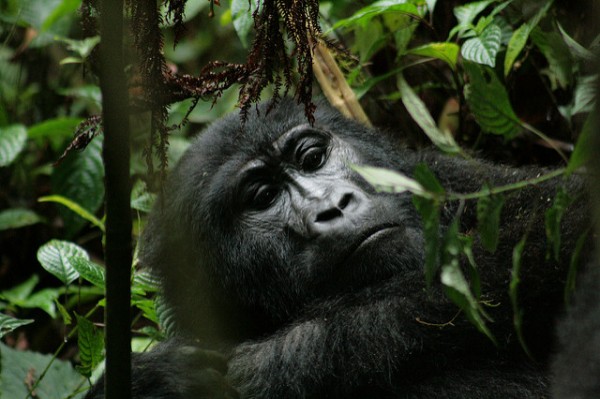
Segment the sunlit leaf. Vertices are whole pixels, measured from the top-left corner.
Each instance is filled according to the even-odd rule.
[[[350,17],[339,21],[334,25],[332,29],[347,28],[351,28],[357,26],[365,26],[369,23],[371,19],[377,16],[388,13],[403,13],[417,16],[421,16],[417,7],[406,0],[382,0],[376,2],[361,9],[356,12]]]
[[[105,269],[101,266],[89,260],[84,257],[75,257],[71,259],[71,263],[72,267],[76,270],[83,279],[102,289],[106,288],[105,287]]]
[[[27,133],[25,127],[22,125],[12,125],[10,126],[0,127],[0,167],[6,166],[10,164],[14,161],[24,148],[27,138]]]
[[[450,31],[449,37],[453,37],[457,33],[461,36],[461,33],[471,28],[476,17],[486,8],[496,0],[486,0],[482,1],[471,2],[454,8],[454,14],[458,22],[456,26]]]
[[[259,0],[231,0],[231,13],[232,15],[234,28],[243,46],[247,48],[249,43],[248,38],[253,26],[254,22],[252,15],[259,6]]]
[[[460,268],[458,261],[442,266],[440,279],[446,290],[446,292],[450,299],[463,310],[466,316],[477,329],[488,337],[492,342],[496,342],[494,337],[486,325],[484,318],[483,311],[471,291],[469,285]]]
[[[493,67],[495,66],[496,56],[500,48],[502,35],[501,28],[495,24],[489,24],[479,36],[468,39],[461,47],[461,53],[464,59]]]
[[[548,10],[553,3],[553,0],[546,2],[531,19],[524,23],[516,30],[514,32],[507,46],[504,65],[504,75],[507,76],[510,72],[515,61],[527,42],[532,31],[538,24],[541,19],[545,16]]]
[[[433,42],[408,50],[407,53],[412,54],[439,59],[447,63],[452,69],[456,69],[456,65],[458,54],[460,49],[457,44],[448,42]]]
[[[54,195],[50,196],[45,196],[38,199],[39,202],[51,202],[58,203],[65,206],[79,216],[88,221],[97,227],[103,232],[105,232],[105,228],[104,223],[97,218],[92,214],[75,202],[70,200],[69,199],[59,195]]]
[[[376,167],[351,165],[351,168],[361,175],[362,177],[378,191],[392,193],[400,193],[408,191],[414,194],[421,196],[429,197],[430,195],[418,182],[399,172],[388,169]]]
[[[460,149],[452,136],[449,132],[442,132],[438,127],[422,100],[417,96],[401,75],[398,78],[398,86],[402,97],[402,101],[412,118],[416,122],[435,145],[447,153],[459,153]]]
[[[0,313],[0,338],[9,333],[22,326],[33,323],[35,321],[32,319],[20,319],[14,318],[5,314]]]
[[[37,253],[37,258],[43,268],[61,280],[65,284],[69,284],[80,276],[73,266],[74,259],[78,257],[89,259],[89,256],[85,250],[73,243],[66,241],[52,240],[40,247]]]

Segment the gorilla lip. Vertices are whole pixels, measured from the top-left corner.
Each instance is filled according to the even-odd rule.
[[[359,240],[350,248],[349,255],[350,256],[354,254],[364,247],[377,240],[382,236],[393,230],[400,228],[400,226],[395,224],[382,224],[369,229],[362,233]]]

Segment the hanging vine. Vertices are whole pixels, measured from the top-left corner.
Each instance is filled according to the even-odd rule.
[[[151,111],[151,127],[145,155],[150,174],[154,172],[153,155],[159,158],[161,172],[166,169],[169,128],[166,124],[168,105],[191,98],[194,105],[200,99],[216,101],[226,89],[239,83],[239,105],[243,122],[251,105],[259,101],[262,90],[271,84],[274,89],[272,105],[293,88],[298,102],[304,104],[306,117],[312,123],[314,108],[312,101],[312,47],[321,33],[318,21],[318,0],[261,0],[253,13],[255,37],[245,63],[237,64],[221,61],[210,61],[200,72],[198,76],[175,74],[168,69],[162,52],[164,44],[160,26],[163,19],[159,8],[163,2],[167,10],[164,17],[173,24],[176,44],[184,31],[183,18],[187,0],[165,0],[158,3],[154,0],[127,0],[127,7],[130,13],[130,28],[133,38],[132,43],[138,62],[133,66],[129,84],[131,110]],[[97,18],[102,11],[95,0],[84,0],[81,9],[83,28],[87,36],[98,35]],[[211,4],[211,13],[215,14],[212,7],[220,3],[215,0],[209,0]],[[293,73],[295,64],[297,73]]]

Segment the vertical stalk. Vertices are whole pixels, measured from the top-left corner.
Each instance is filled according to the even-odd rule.
[[[102,90],[104,138],[103,156],[105,171],[106,203],[106,239],[105,250],[106,272],[106,308],[105,312],[106,332],[106,355],[105,394],[108,399],[125,399],[131,397],[130,299],[130,285],[132,254],[131,242],[130,181],[129,171],[130,157],[130,149],[128,101],[124,71],[123,46],[123,0],[102,0],[100,10],[100,30],[101,34],[100,57],[100,86]]]

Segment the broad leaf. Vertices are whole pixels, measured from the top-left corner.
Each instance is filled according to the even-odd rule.
[[[13,349],[0,342],[0,358],[2,366],[0,370],[1,399],[24,399],[31,396],[28,391],[26,382],[33,378],[35,383],[40,374],[51,362],[52,366],[47,371],[43,379],[36,387],[34,398],[65,398],[80,399],[84,397],[84,392],[73,394],[85,384],[84,378],[75,371],[70,362],[62,361],[57,359],[51,355],[45,355],[38,353]]]
[[[495,66],[496,56],[500,48],[502,35],[502,30],[497,24],[489,24],[479,36],[469,39],[462,45],[461,52],[464,59],[493,67]]]
[[[408,191],[420,196],[428,197],[432,196],[416,181],[399,172],[388,169],[376,167],[351,165],[351,168],[361,175],[362,177],[378,191],[392,193],[400,193]]]
[[[534,43],[544,55],[548,61],[551,80],[557,81],[560,87],[565,88],[569,86],[573,80],[574,70],[575,64],[570,50],[565,43],[561,35],[553,25],[551,31],[544,31],[539,26],[532,31],[530,37]]]
[[[53,172],[51,179],[53,192],[74,202],[93,215],[99,208],[102,203],[104,195],[104,172],[101,154],[102,142],[96,137],[87,147],[84,151],[70,154]],[[64,220],[67,236],[71,237],[85,225],[86,220],[66,208],[59,208],[59,212]]]
[[[231,12],[233,20],[233,26],[243,46],[247,48],[249,43],[248,41],[248,37],[254,25],[253,14],[259,7],[260,2],[257,0],[231,0]]]
[[[43,221],[43,218],[38,215],[34,212],[28,209],[18,208],[12,208],[0,212],[0,231],[10,229],[14,229],[31,225],[38,223]]]
[[[84,376],[88,378],[90,377],[92,372],[100,363],[103,359],[104,340],[102,331],[96,328],[92,322],[83,317],[76,314],[78,330],[78,345],[81,364],[75,368]]]
[[[427,108],[421,99],[416,95],[412,89],[404,79],[402,75],[398,76],[398,86],[402,97],[402,101],[412,118],[416,122],[435,145],[447,153],[459,153],[460,149],[452,136],[449,132],[442,132],[437,126]]]
[[[450,299],[462,309],[467,317],[475,327],[489,338],[492,342],[496,342],[494,337],[491,332],[487,327],[484,319],[485,315],[470,289],[469,285],[461,270],[457,261],[442,266],[441,273],[441,283],[446,287],[446,292]]]
[[[105,287],[105,269],[101,266],[89,260],[84,257],[75,257],[71,259],[71,265],[79,274],[82,278],[91,283],[97,287],[104,289]]]
[[[454,43],[444,42],[432,42],[419,47],[413,48],[407,51],[407,53],[412,54],[439,59],[447,63],[454,70],[456,69],[456,65],[459,49],[460,49],[458,45]]]
[[[454,14],[458,22],[458,23],[451,31],[449,35],[450,38],[454,36],[457,32],[461,36],[462,32],[472,28],[473,22],[478,15],[486,8],[496,0],[485,0],[483,1],[471,2],[467,4],[460,6],[454,8]]]
[[[10,126],[0,127],[0,167],[6,166],[12,163],[21,152],[24,149],[27,138],[27,133],[25,127],[22,125],[12,125]]]
[[[14,318],[5,314],[0,313],[0,338],[18,328],[18,327],[33,323],[35,321],[32,319],[20,319]]]
[[[66,241],[52,240],[40,247],[37,253],[37,258],[43,268],[61,280],[66,285],[78,278],[79,274],[73,266],[74,259],[80,257],[89,260],[89,256],[85,250],[73,243]]]
[[[536,27],[543,16],[545,16],[553,2],[552,0],[546,2],[532,18],[523,24],[516,30],[514,32],[509,41],[505,57],[504,68],[504,75],[507,76],[510,72],[514,63],[518,56],[520,54],[526,43],[532,30]]]
[[[520,122],[513,110],[506,90],[492,69],[470,62],[465,62],[464,66],[470,80],[469,84],[465,85],[464,94],[469,106],[481,128],[486,132],[500,135],[510,138],[517,134],[520,130]]]
[[[352,28],[356,26],[366,26],[374,17],[388,13],[402,13],[411,15],[420,16],[419,10],[415,5],[411,4],[406,0],[382,0],[376,2],[357,11],[350,17],[339,21],[333,26],[333,30],[341,28]]]

